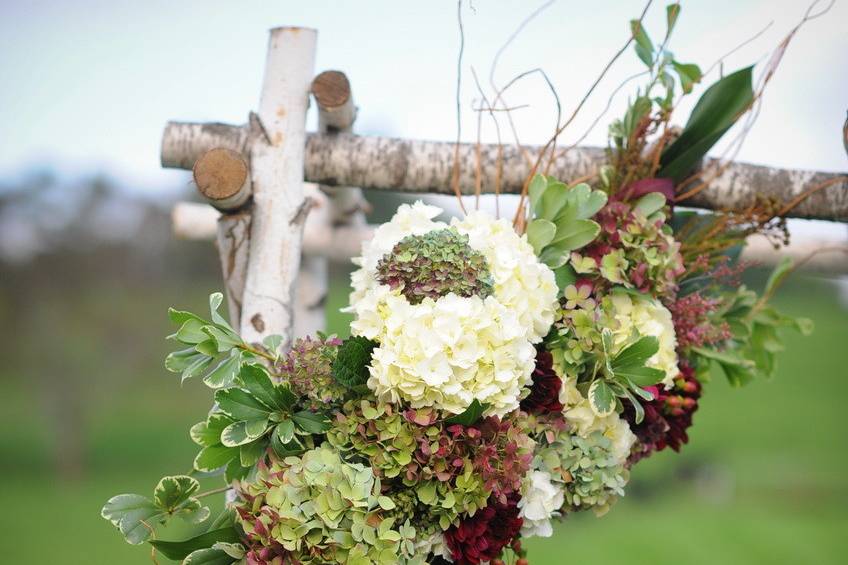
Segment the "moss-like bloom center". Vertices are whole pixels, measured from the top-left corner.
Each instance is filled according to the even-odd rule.
[[[479,296],[485,298],[493,293],[493,279],[484,256],[469,245],[468,237],[450,228],[431,231],[425,234],[407,236],[395,245],[391,252],[382,257],[377,266],[377,281],[399,290],[411,304],[420,304],[427,296],[435,300],[452,292],[461,297]]]

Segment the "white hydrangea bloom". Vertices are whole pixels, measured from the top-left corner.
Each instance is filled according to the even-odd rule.
[[[485,414],[501,416],[516,409],[529,384],[535,361],[535,344],[547,333],[553,321],[557,290],[553,273],[537,259],[525,238],[518,236],[508,222],[495,220],[484,214],[475,213],[462,222],[454,222],[454,229],[469,237],[469,245],[485,257],[494,281],[493,293],[484,299],[477,296],[461,297],[451,293],[436,300],[426,298],[417,304],[411,304],[400,292],[378,282],[375,277],[378,262],[403,238],[445,228],[445,224],[433,220],[441,211],[437,208],[419,203],[404,205],[390,222],[378,228],[372,241],[364,244],[362,256],[355,261],[361,268],[352,275],[353,293],[348,311],[355,314],[351,332],[379,342],[373,354],[368,385],[382,401],[395,402],[406,401],[413,407],[432,406],[453,413],[461,413],[476,399],[490,406]]]
[[[559,399],[563,407],[563,412],[566,419],[573,427],[576,434],[585,437],[598,430],[612,442],[612,452],[619,464],[623,464],[629,456],[633,445],[637,439],[631,430],[627,422],[615,412],[607,416],[598,417],[592,409],[590,402],[576,387],[576,379],[572,377],[565,377],[561,386]]]
[[[486,213],[479,211],[468,214],[463,220],[454,218],[450,224],[460,233],[468,236],[470,246],[483,254],[487,261],[494,280],[494,294],[501,303],[515,313],[529,340],[537,344],[548,332],[553,322],[556,310],[558,289],[553,271],[539,261],[525,236],[519,236],[508,221],[504,219],[494,220]]]
[[[553,483],[551,475],[547,472],[540,470],[533,470],[523,479],[521,493],[522,497],[518,504],[520,511],[519,517],[523,518],[522,535],[526,537],[536,536],[541,537],[550,537],[553,532],[551,518],[557,515],[559,510],[564,505],[564,493],[562,487]]]
[[[657,300],[646,297],[638,297],[623,293],[614,293],[611,297],[617,327],[613,329],[614,350],[618,350],[626,345],[635,330],[642,336],[655,336],[659,342],[659,349],[657,353],[647,360],[646,366],[661,370],[666,374],[662,382],[666,388],[672,388],[674,379],[679,375],[678,360],[676,349],[677,343],[671,313]]]

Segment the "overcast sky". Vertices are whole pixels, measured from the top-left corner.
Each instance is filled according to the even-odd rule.
[[[458,37],[454,0],[417,1],[149,0],[3,0],[0,4],[0,179],[10,179],[33,167],[50,166],[69,176],[104,171],[138,191],[156,191],[186,184],[186,174],[159,169],[160,132],[168,119],[241,123],[257,102],[269,27],[298,24],[319,29],[316,73],[333,67],[349,74],[360,113],[356,128],[361,133],[448,140],[456,136],[455,92]],[[829,14],[808,24],[794,40],[766,94],[764,108],[738,159],[765,164],[836,171],[848,170],[840,133],[848,106],[848,4],[838,0]],[[501,85],[518,72],[542,66],[554,82],[565,110],[570,112],[607,61],[628,36],[628,20],[641,12],[642,1],[558,1],[525,29],[503,57],[495,78]],[[727,59],[726,72],[763,59],[805,12],[807,0],[686,0],[671,46],[678,59],[708,68],[717,58],[773,21],[760,38]],[[474,139],[477,124],[470,107],[476,94],[470,71],[472,65],[486,84],[493,56],[520,21],[543,2],[476,0],[464,10],[466,41],[463,96],[464,138]],[[531,77],[510,92],[509,103],[530,105],[515,112],[522,142],[542,142],[549,136],[555,120],[552,99],[543,81]],[[627,53],[609,75],[564,140],[575,139],[606,105],[609,94],[624,77],[641,69],[635,54]],[[605,144],[606,124],[623,110],[628,92],[624,90],[586,144]],[[657,40],[664,33],[665,3],[655,2],[646,21],[649,34]],[[682,106],[676,121],[683,122],[695,98]],[[483,130],[484,139],[493,140],[491,126]]]

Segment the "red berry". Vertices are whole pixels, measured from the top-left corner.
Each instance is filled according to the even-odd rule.
[[[516,565],[529,565],[529,561],[525,558],[521,558],[516,561]]]

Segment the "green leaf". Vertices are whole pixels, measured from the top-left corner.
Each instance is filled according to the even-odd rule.
[[[665,372],[659,369],[651,368],[643,366],[635,366],[631,365],[614,369],[615,376],[625,378],[636,386],[643,387],[654,385],[661,382],[666,377]]]
[[[214,326],[209,325],[203,328],[204,333],[214,340],[218,352],[221,353],[229,351],[235,347],[243,344],[243,342],[239,336],[230,331],[226,331]]]
[[[263,366],[256,364],[248,364],[243,366],[239,375],[239,379],[247,390],[260,402],[272,410],[287,411],[291,410],[297,400],[293,393],[286,387],[274,384]]]
[[[238,335],[236,333],[230,325],[218,312],[219,307],[223,301],[223,294],[219,292],[210,294],[209,302],[211,318],[214,323],[230,333],[234,335]]]
[[[528,224],[526,232],[528,241],[533,248],[536,254],[539,255],[542,249],[552,241],[557,231],[556,225],[551,221],[543,219],[535,219]]]
[[[224,551],[220,549],[208,548],[210,549],[202,549],[195,551],[186,557],[181,565],[233,565],[239,561],[231,557]]]
[[[229,388],[216,391],[215,395],[215,399],[219,406],[220,410],[235,420],[252,420],[267,419],[270,415],[271,409],[255,398],[250,392],[237,388]]]
[[[578,203],[577,219],[588,219],[592,217],[601,209],[606,205],[608,198],[607,194],[600,190],[592,190],[585,199],[580,200]]]
[[[548,246],[539,256],[539,261],[543,263],[553,270],[555,270],[561,267],[567,263],[570,257],[570,251],[559,249],[558,247]]]
[[[529,199],[530,203],[530,207],[534,214],[538,215],[536,211],[538,205],[547,185],[547,180],[542,174],[536,174],[531,181],[528,190]]]
[[[101,516],[112,523],[124,536],[127,542],[134,545],[144,542],[152,533],[151,528],[165,515],[165,511],[155,505],[153,501],[146,497],[135,494],[122,494],[110,498],[101,510]]]
[[[570,264],[566,264],[554,270],[557,287],[562,291],[568,286],[574,284],[576,281],[577,277],[573,267]]]
[[[279,349],[283,341],[283,336],[275,334],[264,337],[262,342],[263,346],[267,349],[267,351],[276,357],[279,357],[280,352]]]
[[[750,367],[753,365],[751,361],[740,357],[737,353],[729,351],[722,351],[701,347],[691,347],[692,351],[704,357],[717,361],[723,365],[743,367]]]
[[[203,373],[212,362],[214,358],[200,354],[181,374],[181,383]]]
[[[613,371],[617,372],[617,369],[627,366],[642,366],[654,355],[659,351],[659,342],[657,338],[653,336],[643,336],[619,352],[613,359],[611,365]]]
[[[394,509],[396,506],[392,499],[386,496],[378,496],[377,501],[380,507],[384,510],[388,511]]]
[[[326,416],[312,412],[308,410],[303,410],[292,415],[292,419],[297,426],[308,433],[315,434],[320,434],[325,432],[330,429],[330,424]]]
[[[267,447],[268,443],[267,439],[262,439],[240,446],[239,453],[239,460],[242,467],[250,467],[256,464],[263,455]]]
[[[630,402],[634,410],[634,414],[635,422],[638,426],[644,419],[644,409],[641,403],[635,398],[630,390],[624,388],[623,394]]]
[[[635,48],[637,55],[643,63],[649,67],[653,66],[653,45],[640,21],[635,19],[630,21],[630,24],[632,35],[636,43]]]
[[[228,483],[232,483],[233,481],[242,480],[249,475],[251,468],[242,466],[240,455],[240,448],[235,448],[237,455],[227,465],[224,472],[225,481]]]
[[[193,494],[199,490],[199,484],[197,480],[189,476],[183,475],[176,476],[167,476],[162,478],[156,486],[154,490],[154,500],[157,505],[168,512],[172,512],[182,503],[189,499]]]
[[[692,91],[693,85],[700,82],[702,75],[700,68],[695,64],[688,64],[680,63],[676,61],[672,61],[672,65],[679,77],[681,82],[681,87],[684,93],[688,94]]]
[[[638,199],[633,207],[634,209],[640,211],[646,218],[666,205],[666,198],[662,193],[656,192],[651,192],[644,195]]]
[[[240,369],[242,361],[242,355],[240,350],[233,349],[230,355],[224,359],[203,378],[204,383],[211,388],[216,389],[232,386],[236,376]]]
[[[282,444],[287,444],[293,440],[295,432],[294,423],[292,420],[286,419],[281,422],[276,426],[275,431],[278,437]]]
[[[339,383],[348,388],[352,388],[365,384],[368,378],[368,368],[373,350],[377,346],[376,342],[360,336],[347,338],[338,349],[337,354],[332,366],[332,375]]]
[[[563,183],[548,177],[548,182],[537,208],[536,217],[552,221],[560,214],[568,199],[568,187]]]
[[[556,224],[557,232],[551,245],[562,251],[571,251],[581,248],[590,243],[596,238],[600,231],[599,224],[591,220],[575,220],[566,224],[560,223]]]
[[[461,413],[445,419],[445,424],[459,424],[465,426],[470,426],[475,424],[482,416],[485,411],[489,406],[488,404],[479,402],[479,400],[474,399],[470,405]]]
[[[667,147],[661,157],[661,170],[657,173],[657,178],[670,178],[678,182],[705,156],[710,149],[737,120],[750,105],[753,100],[752,73],[753,67],[746,67],[722,78],[707,89],[696,104],[680,137]]]
[[[764,291],[764,296],[771,296],[788,274],[792,271],[794,263],[790,257],[783,257],[772,271],[766,283]]]
[[[297,442],[296,438],[289,441],[283,441],[283,434],[287,434],[287,429],[280,429],[281,424],[274,428],[274,430],[271,436],[271,446],[277,456],[283,458],[292,455],[297,455],[303,451],[303,447]]]
[[[202,549],[210,548],[217,542],[238,543],[240,540],[238,533],[233,527],[228,527],[207,532],[183,541],[174,541],[152,540],[149,543],[165,556],[169,559],[176,560],[184,559],[193,552]]]
[[[666,36],[668,37],[671,33],[675,26],[677,20],[680,13],[681,7],[679,3],[674,3],[667,5],[666,9],[667,23],[667,29]]]
[[[204,447],[208,447],[220,444],[220,436],[223,431],[233,420],[224,414],[218,413],[214,413],[209,415],[206,421],[200,422],[194,425],[190,430],[190,438],[197,444]]]
[[[267,429],[268,425],[268,418],[259,418],[261,419],[236,421],[226,427],[221,434],[221,443],[227,447],[237,447],[251,442],[261,437]]]
[[[615,400],[615,396],[612,390],[605,380],[601,379],[596,379],[590,386],[588,393],[590,402],[593,412],[600,417],[604,417],[613,413],[616,405]]]
[[[206,327],[205,322],[192,318],[185,321],[181,326],[176,333],[172,334],[169,338],[174,339],[182,343],[195,345],[208,339],[207,334],[202,330]]]
[[[195,347],[191,347],[173,352],[168,355],[165,360],[165,367],[169,372],[181,373],[199,359],[206,358],[203,354],[196,351]]]
[[[209,472],[214,471],[223,467],[231,461],[239,456],[239,450],[235,448],[231,448],[220,445],[205,447],[199,452],[194,461],[194,470]]]

